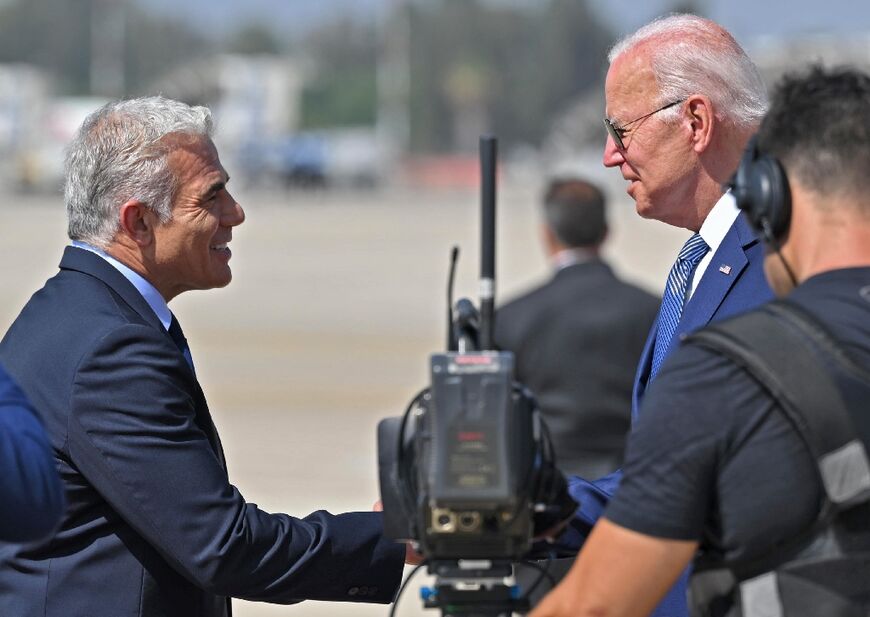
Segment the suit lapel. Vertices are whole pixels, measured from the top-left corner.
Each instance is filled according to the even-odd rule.
[[[671,351],[681,337],[704,326],[710,322],[725,298],[749,262],[745,251],[759,241],[741,213],[735,220],[716,252],[689,302],[685,307],[671,343]],[[658,326],[654,323],[641,357],[635,378],[632,403],[632,419],[636,420],[641,401],[648,383],[655,340]]]
[[[66,247],[59,268],[77,271],[99,279],[114,291],[135,311],[152,326],[169,336],[159,319],[138,290],[113,266],[100,256],[89,251],[75,247]],[[203,432],[217,456],[223,468],[226,469],[222,447],[218,434],[211,417],[204,394],[195,376],[182,355],[182,361],[193,379],[194,391],[195,422]]]
[[[716,252],[690,300],[686,306],[672,341],[672,347],[681,335],[695,331],[709,323],[723,301],[749,262],[745,250],[758,241],[742,215],[738,215]]]
[[[205,396],[198,382],[199,381],[195,381],[195,404],[196,410],[195,421],[206,436],[220,463],[222,468],[226,471],[226,466],[224,454],[220,438],[209,411]]]
[[[635,376],[632,398],[632,424],[636,421],[640,406],[640,402],[644,394],[648,381],[651,370],[654,345],[657,334],[657,320],[653,324],[644,346]]]
[[[164,331],[165,329],[157,316],[134,285],[129,281],[113,266],[100,256],[87,250],[74,247],[66,247],[59,266],[62,269],[78,271],[100,280],[114,291],[134,310],[151,325]]]

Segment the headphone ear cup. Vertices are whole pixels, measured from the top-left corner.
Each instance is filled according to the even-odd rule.
[[[749,141],[741,158],[737,169],[730,184],[731,189],[739,209],[744,213],[753,229],[757,232],[761,232],[761,219],[764,214],[764,206],[762,192],[759,187],[759,178],[757,173],[756,162],[758,155],[756,144],[757,137],[753,136]]]
[[[778,240],[786,233],[789,225],[791,208],[788,180],[782,167],[778,160],[768,155],[759,154],[753,165],[751,189],[758,208],[756,215],[759,227],[763,227],[765,220],[769,231],[773,238]]]
[[[731,185],[738,207],[747,217],[751,226],[758,232],[775,240],[783,236],[788,228],[791,210],[789,185],[784,170],[777,159],[759,152],[756,134],[748,142]]]

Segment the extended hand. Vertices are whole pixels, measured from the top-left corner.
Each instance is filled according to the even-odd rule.
[[[414,549],[411,542],[405,542],[406,547],[405,558],[405,563],[408,565],[418,565],[424,561],[423,556]],[[383,504],[380,499],[373,504],[372,510],[376,512],[383,512]]]

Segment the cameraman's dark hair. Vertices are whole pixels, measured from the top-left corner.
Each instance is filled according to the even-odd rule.
[[[854,68],[846,67],[827,69],[814,65],[807,71],[786,75],[774,89],[771,106],[761,125],[759,132],[759,149],[779,159],[785,167],[788,175],[797,179],[810,190],[825,195],[844,194],[859,197],[865,211],[870,212],[866,199],[870,191],[870,87],[870,76]]]
[[[598,187],[588,182],[575,178],[553,179],[545,191],[543,201],[544,219],[558,240],[570,248],[596,246],[602,242],[607,232],[604,195]]]

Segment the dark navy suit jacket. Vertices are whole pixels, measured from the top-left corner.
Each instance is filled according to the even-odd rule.
[[[672,353],[681,338],[711,322],[744,312],[772,299],[773,295],[765,278],[763,270],[764,247],[740,213],[722,241],[684,310],[668,352]],[[569,478],[569,492],[580,504],[572,534],[565,541],[570,542],[585,534],[603,513],[608,502],[617,489],[623,473],[619,471],[594,481],[576,477]],[[636,418],[648,383],[657,328],[655,323],[647,339],[635,377],[632,406],[632,419]],[[687,614],[685,595],[685,580],[667,596],[655,614],[664,617],[680,617]]]
[[[310,599],[392,601],[403,569],[404,546],[383,540],[379,513],[331,514],[319,511],[303,519],[267,513],[248,503],[227,478],[219,440],[203,394],[184,357],[141,295],[116,269],[94,253],[70,247],[64,253],[59,273],[31,298],[0,344],[0,359],[43,415],[66,492],[68,507],[58,533],[48,541],[22,547],[0,546],[0,614],[21,617],[208,617],[229,615],[229,596],[280,603]]]
[[[51,448],[42,425],[26,397],[0,364],[0,541],[15,542],[29,542],[37,540],[51,533],[59,522],[64,510],[63,492]]]

